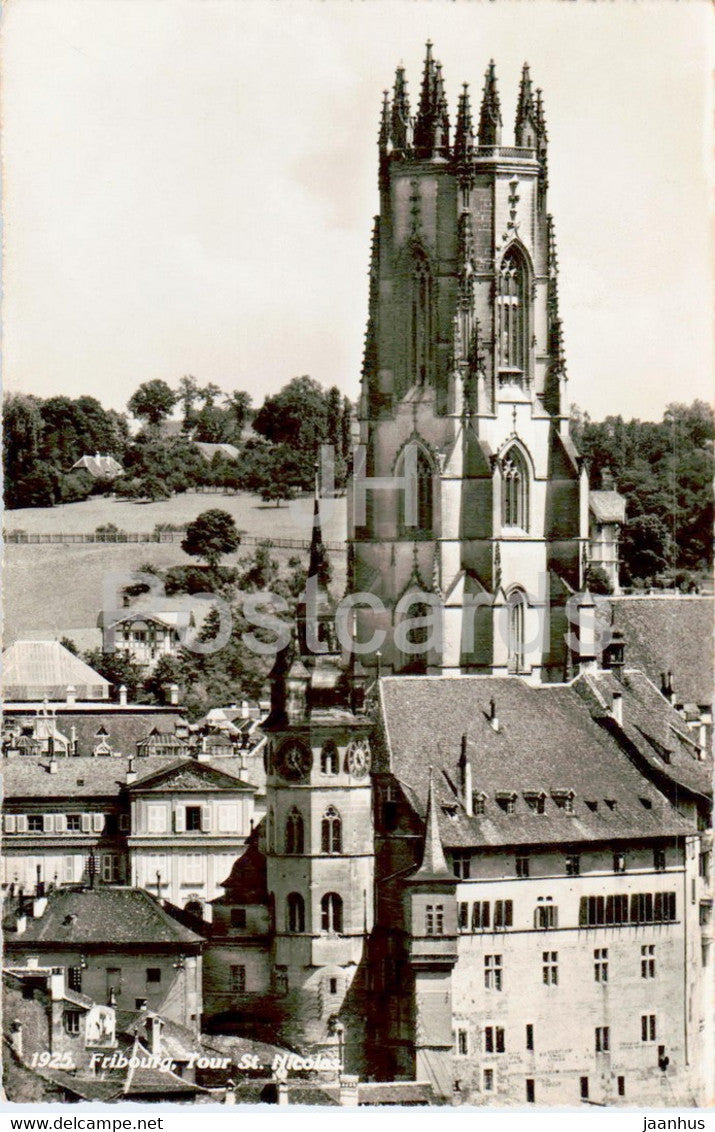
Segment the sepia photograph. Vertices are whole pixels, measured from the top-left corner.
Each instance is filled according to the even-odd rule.
[[[2,1111],[141,1105],[151,1114],[261,1106],[501,1111],[635,1114],[639,1132],[649,1110],[702,1111],[713,1105],[713,382],[711,228],[712,11],[706,3],[534,0],[7,0],[2,37],[3,296]]]

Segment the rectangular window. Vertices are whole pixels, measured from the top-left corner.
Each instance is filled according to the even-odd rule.
[[[461,879],[469,879],[471,872],[471,853],[468,851],[455,851],[453,854],[453,869],[455,876]]]
[[[626,1092],[625,1087],[625,1076],[617,1076],[617,1088],[618,1096],[624,1097]]]
[[[116,884],[119,879],[119,859],[117,855],[102,855],[102,881],[105,883]]]
[[[74,883],[75,864],[75,860],[73,856],[66,856],[64,859],[64,881],[67,883]]]
[[[626,869],[626,860],[625,855],[621,852],[615,852],[613,856],[613,872],[619,874],[625,873]]]
[[[516,876],[522,878],[530,877],[530,862],[528,856],[516,856],[515,865]]]
[[[582,897],[580,902],[579,919],[580,926],[620,925],[646,923],[667,923],[676,921],[676,892],[659,892],[654,894],[649,893],[631,894],[630,903],[627,894],[617,894],[606,896],[598,896]]]
[[[116,995],[121,994],[122,978],[122,973],[121,968],[113,968],[106,968],[106,987],[107,997],[112,990]]]
[[[218,806],[218,827],[220,832],[238,832],[239,828],[238,813],[238,806],[235,804],[223,804]]]
[[[534,1050],[534,1031],[533,1024],[528,1023],[530,1024],[526,1024],[526,1048],[529,1052]]]
[[[241,994],[245,992],[246,988],[246,968],[242,965],[236,965],[230,967],[231,989],[231,994]]]
[[[70,1035],[78,1035],[80,1031],[80,1012],[76,1010],[65,1010],[63,1016],[65,1031]]]
[[[244,929],[246,928],[246,908],[240,907],[231,908],[230,917],[231,926],[235,928]]]
[[[594,977],[596,982],[600,983],[604,983],[608,982],[608,949],[604,948],[594,949]]]
[[[492,1092],[494,1089],[494,1069],[488,1068],[483,1070],[483,1086],[485,1092]]]
[[[484,955],[484,979],[486,988],[498,991],[502,990],[502,954]]]
[[[130,816],[127,814],[121,814],[119,817],[119,826],[120,832],[130,832]]]
[[[501,929],[513,926],[513,902],[510,900],[496,900],[494,910],[494,918],[493,925],[495,929]]]
[[[558,953],[555,951],[544,951],[542,954],[542,976],[544,985],[558,985]]]
[[[68,985],[70,990],[81,992],[82,990],[82,970],[81,966],[73,966],[68,968]]]
[[[565,860],[565,865],[566,875],[571,876],[576,876],[580,875],[580,856],[577,854],[567,854]]]
[[[654,870],[660,872],[666,870],[666,852],[664,848],[660,847],[656,847],[653,851],[653,864]]]
[[[641,977],[645,979],[650,979],[655,977],[655,945],[641,945]]]
[[[490,905],[488,901],[475,901],[472,907],[472,931],[489,928],[490,924]]]
[[[331,977],[329,980],[329,994],[334,995],[338,994],[338,981],[336,977]]]
[[[587,1100],[589,1097],[589,1078],[583,1075],[580,1079],[580,1096],[582,1100]]]
[[[458,923],[461,931],[467,931],[469,926],[469,904],[466,902],[460,902],[458,913]]]
[[[595,1028],[595,1050],[598,1054],[610,1051],[610,1028],[605,1026]]]
[[[161,968],[152,967],[146,969],[146,979],[147,983],[152,983],[156,984],[161,982]]]
[[[457,1032],[457,1051],[460,1056],[467,1056],[469,1051],[468,1044],[468,1033],[466,1029],[459,1029]]]
[[[71,814],[66,816],[66,828],[68,832],[81,832],[81,814]]]
[[[183,856],[183,865],[182,869],[184,882],[196,884],[203,882],[203,865],[204,857],[199,853],[190,853]]]
[[[505,1053],[505,1033],[503,1027],[486,1026],[484,1032],[484,1049],[486,1053]]]
[[[151,833],[166,833],[168,830],[168,824],[167,807],[163,804],[149,804],[147,807],[147,830]]]
[[[641,1040],[644,1042],[655,1042],[656,1038],[656,1016],[653,1014],[641,1016]]]
[[[426,905],[426,936],[442,935],[444,932],[444,909],[443,905]]]
[[[186,831],[200,831],[202,827],[201,820],[201,806],[186,806],[185,823]]]
[[[535,912],[535,927],[538,929],[550,929],[557,927],[558,917],[557,908],[551,903],[538,903]]]
[[[44,819],[43,815],[31,815],[28,815],[27,823],[28,832],[44,832]]]
[[[535,1103],[535,1084],[534,1079],[526,1079],[525,1086],[526,1084],[526,1101],[531,1104]]]

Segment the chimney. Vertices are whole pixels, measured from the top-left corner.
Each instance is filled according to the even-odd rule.
[[[279,1080],[277,1083],[277,1104],[280,1106],[287,1106],[289,1103],[288,1088],[286,1080]]]
[[[48,767],[48,773],[52,774],[56,774],[58,771],[58,762],[53,750],[50,756]]]
[[[668,671],[665,673],[661,673],[661,693],[667,698],[671,704],[674,702],[674,694],[672,680],[672,671]]]
[[[107,997],[107,1005],[111,1007],[116,1007],[117,1000],[116,991],[114,986],[110,986],[109,991]]]
[[[613,692],[612,701],[612,717],[619,726],[623,726],[623,693],[619,690]]]
[[[14,1019],[10,1026],[10,1041],[11,1047],[19,1061],[23,1061],[23,1029],[22,1024],[19,1019]]]
[[[707,724],[701,719],[698,725],[698,737],[699,755],[700,759],[704,759],[706,757],[707,747]]]
[[[24,912],[18,912],[15,924],[15,932],[18,936],[24,934],[27,926],[27,918]]]
[[[77,696],[76,687],[73,685],[68,685],[66,689],[66,703],[71,705],[75,704],[77,700]]]
[[[493,730],[497,733],[500,729],[499,719],[496,712],[496,706],[494,698],[491,698],[489,704],[489,709],[488,720]]]
[[[119,688],[119,706],[127,706],[127,688],[123,683]]]
[[[46,896],[39,896],[34,898],[32,904],[32,915],[33,919],[38,919],[42,917],[47,907],[48,902]]]
[[[64,997],[66,988],[65,983],[64,969],[60,968],[58,969],[53,969],[49,977],[49,985],[50,997],[52,1001],[61,1001]]]
[[[151,1056],[161,1057],[162,1044],[161,1033],[163,1026],[163,1022],[161,1018],[153,1014],[147,1021],[147,1025]]]
[[[133,783],[136,779],[137,775],[134,766],[134,755],[130,753],[128,760],[126,778],[126,783],[129,784]]]
[[[178,705],[179,701],[179,686],[175,683],[171,683],[168,687],[169,699],[169,703],[172,705]]]
[[[70,752],[69,752],[72,756],[76,756],[77,752],[77,734],[76,727],[73,723],[70,730]]]
[[[459,763],[461,774],[461,782],[463,803],[467,816],[473,816],[472,771],[471,765],[467,753],[468,738],[466,733],[463,733],[461,743],[461,751]]]
[[[578,603],[578,664],[580,673],[594,670],[597,666],[598,652],[598,630],[596,620],[596,607],[592,597],[588,590],[584,591]]]

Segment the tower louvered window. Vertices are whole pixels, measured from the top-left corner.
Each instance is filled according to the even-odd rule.
[[[289,812],[286,821],[285,844],[285,852],[288,854],[302,854],[304,851],[304,825],[303,818],[299,810],[294,806]]]
[[[519,371],[525,376],[528,371],[528,336],[529,332],[528,303],[528,281],[526,267],[522,255],[513,247],[503,259],[499,276],[498,292],[499,348],[499,363],[502,370]]]
[[[288,893],[286,904],[287,908],[287,931],[298,933],[305,931],[305,906],[303,898],[299,893]]]
[[[502,525],[506,527],[515,527],[528,531],[529,523],[529,484],[528,469],[523,456],[517,447],[512,447],[506,455],[502,463]]]
[[[423,385],[427,383],[430,377],[430,345],[432,330],[432,321],[431,280],[429,266],[424,256],[416,253],[413,263],[411,285],[411,340],[412,378],[413,382]]]
[[[321,927],[324,932],[333,933],[341,933],[343,929],[343,902],[341,897],[336,893],[332,892],[324,895],[321,900]]]
[[[510,595],[508,602],[508,669],[510,673],[524,672],[525,662],[525,631],[526,597],[523,591],[516,591]]]
[[[342,822],[339,814],[335,807],[331,806],[326,811],[322,820],[321,827],[321,849],[323,853],[338,854],[342,852]]]

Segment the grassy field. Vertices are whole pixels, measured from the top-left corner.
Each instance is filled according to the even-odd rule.
[[[70,637],[84,650],[102,642],[95,625],[101,607],[106,576],[111,571],[134,570],[149,562],[162,569],[195,561],[184,554],[178,543],[166,544],[5,545],[4,552],[4,646],[22,637]],[[6,512],[6,528],[37,532],[66,531],[70,533],[91,532],[102,523],[112,522],[124,530],[152,530],[157,522],[186,523],[210,507],[221,507],[233,514],[239,527],[248,533],[266,538],[279,537],[311,538],[312,501],[303,501],[307,523],[287,508],[264,507],[252,496],[195,493],[160,503],[141,505],[97,498],[56,508]],[[338,499],[331,514],[324,514],[324,538],[331,543],[345,538],[345,499]],[[342,594],[345,584],[346,555],[332,554],[335,594]],[[275,550],[275,556],[283,563],[298,550]],[[231,565],[238,556],[227,556],[224,564]]]
[[[246,493],[224,495],[218,492],[190,492],[152,503],[140,503],[99,496],[81,502],[65,504],[49,508],[28,508],[4,512],[4,530],[21,530],[31,533],[93,533],[98,526],[112,523],[122,530],[134,532],[151,532],[157,523],[187,524],[208,508],[220,508],[233,516],[239,528],[252,535],[280,538],[310,539],[312,518],[312,499],[306,498],[279,507],[263,504],[256,496]],[[342,542],[346,536],[346,502],[344,498],[325,500],[322,505],[323,533],[327,542]]]

